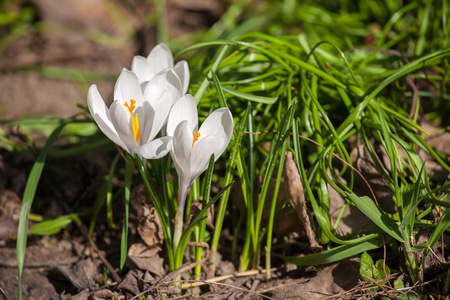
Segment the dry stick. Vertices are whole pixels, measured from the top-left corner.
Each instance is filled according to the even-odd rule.
[[[267,271],[265,269],[261,270],[252,270],[241,272],[236,272],[232,274],[225,275],[216,277],[209,279],[203,280],[199,280],[187,281],[193,283],[182,284],[181,289],[185,289],[193,287],[197,287],[213,283],[214,284],[218,283],[217,282],[232,278],[237,278],[262,274]],[[277,270],[276,268],[273,268],[269,271],[273,272]]]
[[[380,285],[377,281],[371,278],[364,274],[363,275],[364,277],[376,285],[380,288],[387,294],[389,298],[394,299],[400,299],[397,296],[393,295],[387,291],[387,290],[384,286]]]
[[[94,241],[92,239],[88,234],[83,226],[83,225],[78,222],[76,222],[80,230],[85,237],[89,242],[90,245],[97,253],[100,259],[104,264],[108,270],[112,275],[115,281],[120,282],[121,280],[120,276],[117,273],[112,266],[104,256],[96,245]]]
[[[364,177],[357,169],[341,158],[336,154],[333,151],[332,155],[334,156],[353,170],[359,175],[368,187],[372,195],[373,199],[377,206],[379,206],[375,195],[370,185]],[[313,140],[308,138],[301,135],[298,135],[299,137],[325,149],[325,146],[324,146]],[[244,131],[244,133],[255,135],[255,134],[270,133],[275,133],[279,131],[277,130],[273,130],[271,131],[251,132]]]
[[[8,298],[4,290],[0,287],[0,290],[5,297],[7,300]]]
[[[366,286],[366,282],[365,281],[361,281],[358,286],[346,291],[343,291],[336,295],[332,295],[323,299],[323,300],[332,299],[339,297],[339,299],[343,299],[345,295],[346,296],[352,295],[352,299],[357,297],[357,295],[359,296],[366,295],[368,294],[364,292],[368,292],[373,291],[374,287],[375,286],[370,286],[364,287]],[[383,279],[389,281],[397,276],[399,273],[395,273],[397,274],[392,274]],[[399,291],[403,289],[401,289],[392,289],[392,291]],[[409,288],[404,288],[407,289],[411,289],[414,287],[407,287]],[[384,294],[381,292],[377,292],[377,294]]]
[[[232,284],[228,284],[216,282],[210,282],[210,280],[206,280],[208,281],[203,281],[207,284],[213,285],[211,284],[213,284],[231,288],[234,289],[236,289],[242,291],[246,293],[252,294],[260,297],[272,300],[275,300],[275,298],[270,297],[253,291],[243,288],[231,285]],[[187,280],[185,281],[179,281],[182,282],[200,282],[196,280]]]
[[[413,117],[416,109],[418,96],[418,89],[415,83],[415,80],[410,77],[411,76],[406,76],[405,79],[406,79],[406,83],[411,87],[412,91],[412,101],[410,113],[408,118],[411,120]]]
[[[131,300],[136,299],[141,296],[148,292],[161,286],[164,285],[175,282],[174,279],[176,277],[180,274],[186,271],[194,268],[199,265],[203,264],[206,261],[207,257],[206,257],[201,260],[197,262],[190,264],[185,264],[183,265],[179,268],[171,272],[164,277],[160,279],[157,283],[146,290],[136,295],[129,300]]]
[[[384,235],[383,238],[383,271],[386,278],[388,275],[386,269],[386,243],[384,239]],[[392,286],[389,280],[388,282],[389,285],[392,289]]]
[[[206,280],[189,280],[173,281],[174,278],[180,274],[186,271],[194,268],[198,265],[202,264],[208,259],[206,257],[200,261],[190,264],[186,264],[179,268],[173,271],[158,281],[157,283],[146,290],[134,296],[130,300],[136,299],[141,296],[150,291],[164,285],[176,282],[177,283],[182,283],[181,289],[183,289],[205,285],[214,285],[212,284],[220,285],[237,289],[269,299],[274,299],[267,296],[242,288],[222,283],[216,282],[219,281],[224,280],[235,277],[235,278],[255,275],[264,273],[267,270],[253,270],[226,275]],[[277,270],[275,267],[270,270],[273,272]]]
[[[104,256],[91,238],[81,222],[75,221],[77,222],[75,222],[83,235],[89,242],[90,245],[98,255],[100,259],[111,274],[116,282],[120,282],[121,280],[120,276],[117,273],[112,266]],[[66,212],[72,213],[70,209],[68,207],[66,203],[62,202],[61,203],[61,204],[63,208]]]

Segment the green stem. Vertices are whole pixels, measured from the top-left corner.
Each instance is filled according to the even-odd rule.
[[[276,207],[278,195],[279,187],[280,189],[281,178],[283,171],[284,164],[285,158],[285,153],[290,139],[286,138],[284,141],[280,156],[277,174],[276,185],[274,189],[269,218],[268,223],[267,238],[266,249],[265,247],[266,253],[266,277],[269,281],[271,277],[270,268],[271,270],[271,250],[272,240],[273,224],[275,216]]]
[[[199,103],[209,84],[209,82],[213,77],[213,72],[215,73],[225,54],[229,47],[229,45],[226,45],[222,47],[222,48],[210,71],[208,73],[194,97],[196,101],[197,105]]]

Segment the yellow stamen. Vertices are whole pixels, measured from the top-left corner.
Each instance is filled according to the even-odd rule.
[[[193,132],[193,139],[192,148],[193,148],[196,141],[198,141],[198,140],[200,136],[200,132]]]
[[[135,103],[137,102],[133,99],[130,99],[131,106],[130,104],[129,106],[127,102],[124,103],[124,106],[129,110],[132,121],[132,128],[134,135],[135,140],[136,142],[140,140],[140,134],[138,118],[138,114],[136,113],[134,118],[133,116],[133,112],[135,108]]]

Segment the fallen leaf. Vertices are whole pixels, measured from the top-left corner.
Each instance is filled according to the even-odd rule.
[[[323,249],[317,242],[315,233],[312,227],[308,212],[302,184],[296,163],[295,163],[292,152],[286,152],[285,164],[284,168],[283,173],[285,179],[284,182],[286,193],[290,199],[290,206],[294,209],[297,214],[297,216],[303,226],[309,241],[311,248],[318,249]]]
[[[128,253],[128,257],[139,269],[146,270],[155,274],[161,276],[165,274],[164,266],[164,257],[160,257],[159,252],[163,249],[159,246],[150,247],[142,243],[135,243],[130,246]]]

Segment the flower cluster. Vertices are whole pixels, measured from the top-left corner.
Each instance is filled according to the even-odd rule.
[[[94,119],[104,134],[116,144],[132,155],[137,154],[143,159],[158,159],[170,152],[179,177],[179,211],[183,212],[187,192],[193,180],[206,170],[211,156],[214,153],[216,161],[224,151],[231,139],[233,128],[233,118],[228,108],[219,108],[211,114],[199,129],[196,103],[193,97],[186,93],[189,85],[189,69],[186,61],[181,61],[174,65],[173,57],[170,49],[162,43],[153,48],[148,57],[137,56],[133,58],[131,70],[123,69],[115,85],[114,94],[114,100],[108,109],[95,84],[90,87],[87,99],[88,108]],[[156,138],[161,131],[166,132],[165,136]]]

